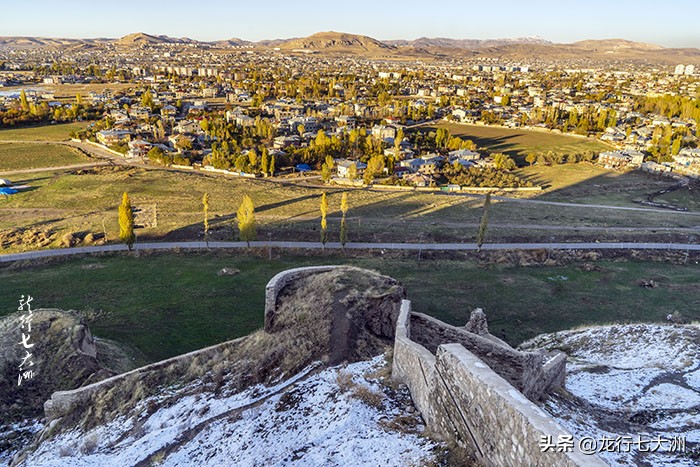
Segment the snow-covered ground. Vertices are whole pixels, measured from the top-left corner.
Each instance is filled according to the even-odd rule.
[[[418,434],[423,429],[408,398],[381,384],[371,376],[385,363],[382,356],[369,361],[317,371],[312,367],[290,380],[283,381],[274,387],[257,386],[230,397],[218,398],[210,393],[182,397],[173,405],[161,408],[149,414],[145,407],[158,401],[154,399],[143,401],[141,413],[136,416],[124,417],[86,433],[70,432],[43,443],[29,459],[27,465],[38,466],[99,466],[132,465],[144,460],[166,466],[273,465],[419,465],[436,457],[437,445]],[[368,403],[356,394],[359,387],[378,398]],[[412,428],[397,431],[389,426],[402,426],[406,415],[413,419]]]
[[[0,466],[10,465],[9,464],[16,453],[14,446],[18,445],[10,442],[14,440],[21,440],[24,445],[28,445],[31,441],[34,435],[44,428],[39,419],[29,419],[20,423],[6,424],[0,424]],[[7,448],[13,446],[9,449]]]
[[[612,466],[658,465],[691,466],[700,465],[700,458],[696,448],[700,442],[700,327],[693,326],[637,324],[595,327],[540,336],[523,345],[524,348],[562,349],[569,354],[566,388],[575,398],[555,397],[547,402],[546,409],[555,416],[578,438],[591,437],[600,442],[604,437],[622,440],[622,447],[599,453]],[[640,452],[638,446],[633,443],[640,440],[665,440],[656,452]],[[671,441],[680,437],[685,439],[685,454],[679,448],[671,449]],[[645,446],[656,447],[654,442]]]

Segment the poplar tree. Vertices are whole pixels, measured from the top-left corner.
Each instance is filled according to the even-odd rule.
[[[357,175],[357,167],[355,163],[354,163],[350,165],[348,169],[348,178],[352,181],[354,181],[356,179]]]
[[[26,112],[29,111],[29,105],[25,90],[23,88],[20,92],[20,101],[21,109]]]
[[[328,239],[327,222],[326,215],[327,217],[328,205],[327,196],[325,192],[322,195],[320,203],[321,221],[321,241],[324,248],[326,243]]]
[[[276,161],[274,155],[272,155],[270,159],[269,168],[269,172],[270,176],[274,176],[275,170]]]
[[[269,166],[269,155],[266,147],[262,149],[260,164],[261,167],[261,171],[264,176],[268,176]]]
[[[399,128],[394,141],[394,146],[398,156],[398,152],[400,149],[400,145],[404,138],[404,134],[403,129]]]
[[[119,222],[120,232],[119,236],[120,240],[128,246],[129,251],[131,251],[135,241],[134,224],[134,220],[133,211],[127,191],[123,193],[122,201],[119,207]]]
[[[348,209],[348,201],[347,192],[343,192],[341,199],[341,213],[342,213],[340,229],[340,242],[343,248],[344,248],[347,242],[348,238],[347,231],[346,216]]]
[[[489,219],[489,213],[491,196],[488,192],[485,197],[482,216],[480,225],[476,241],[479,252],[480,251],[484,241]]]
[[[323,163],[321,169],[321,178],[324,183],[329,183],[330,180],[332,176],[331,168],[325,163]]]
[[[205,193],[202,198],[202,202],[204,221],[204,238],[208,247],[208,241],[209,223],[208,219],[209,203],[209,194]]]
[[[245,195],[241,204],[237,212],[237,222],[241,240],[246,242],[249,248],[250,244],[250,241],[255,240],[256,234],[256,225],[254,213],[254,205],[252,200],[249,195]]]

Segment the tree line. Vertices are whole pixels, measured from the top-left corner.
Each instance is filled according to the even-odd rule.
[[[246,242],[250,247],[250,242],[257,238],[257,223],[255,217],[255,208],[253,200],[249,195],[245,194],[237,210],[235,219],[232,223],[232,227],[238,231],[240,240]],[[134,218],[134,210],[128,192],[124,192],[118,210],[119,238],[131,251],[136,240]],[[319,206],[321,221],[321,243],[324,248],[329,239],[327,220],[328,205],[327,194],[323,191]],[[341,244],[344,248],[348,240],[348,229],[346,219],[348,208],[348,197],[346,191],[341,196],[340,210],[342,215],[341,219],[339,236]],[[208,193],[204,193],[202,199],[203,231],[205,243],[209,244],[210,225],[209,220],[210,198]]]

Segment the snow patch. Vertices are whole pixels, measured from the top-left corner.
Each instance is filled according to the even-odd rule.
[[[143,401],[137,413],[142,415],[136,419],[123,417],[84,434],[75,431],[63,434],[45,443],[29,457],[27,465],[76,467],[100,465],[134,465],[155,455],[163,466],[221,465],[403,465],[427,462],[434,458],[437,445],[415,432],[387,429],[391,420],[407,415],[407,407],[367,376],[380,368],[384,361],[381,356],[369,361],[356,363],[343,368],[330,368],[304,378],[313,368],[271,387],[256,386],[229,397],[219,398],[210,393],[184,396],[171,406],[162,408],[149,415],[143,410],[154,397]],[[381,407],[370,406],[350,390],[343,392],[338,385],[338,373],[351,374],[353,389],[361,387],[382,394]],[[171,453],[160,456],[159,452],[167,447]]]

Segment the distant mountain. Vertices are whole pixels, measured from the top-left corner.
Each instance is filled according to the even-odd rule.
[[[665,48],[659,45],[637,42],[621,39],[607,39],[603,40],[589,40],[581,41],[571,44],[571,46],[581,49],[599,52],[602,51],[630,50],[645,51],[655,51],[664,50]]]
[[[495,47],[512,44],[551,44],[553,43],[539,37],[511,38],[481,40],[477,39],[461,39],[439,38],[430,38],[423,37],[413,40],[392,40],[382,41],[386,44],[402,47],[429,48],[451,48],[472,50],[487,47]]]
[[[7,36],[3,37],[0,37],[0,45],[16,48],[58,47],[65,46],[71,46],[84,43],[93,43],[113,41],[113,39],[85,39],[51,38],[20,36]]]
[[[570,44],[557,44],[538,37],[509,38],[481,40],[477,39],[421,38],[413,40],[394,40],[382,41],[363,35],[334,32],[321,32],[302,38],[264,40],[253,42],[237,38],[207,42],[198,41],[188,38],[175,38],[163,35],[155,35],[139,32],[116,39],[97,38],[91,39],[77,39],[30,37],[0,37],[0,46],[20,49],[45,47],[66,50],[82,49],[95,51],[109,44],[122,48],[155,46],[163,44],[193,44],[222,49],[240,47],[270,48],[277,47],[285,51],[303,51],[324,54],[347,54],[375,58],[387,57],[422,58],[450,57],[473,58],[479,57],[521,59],[540,57],[555,60],[563,59],[626,60],[672,64],[686,62],[700,64],[700,48],[666,48],[656,45],[620,39],[586,40]]]
[[[325,52],[338,52],[361,53],[389,52],[395,50],[395,47],[384,43],[368,36],[334,32],[320,32],[304,38],[299,38],[282,41],[276,46],[286,50],[303,50]]]
[[[221,48],[230,47],[234,47],[249,46],[254,44],[253,42],[244,40],[239,38],[231,38],[231,39],[215,41],[213,42],[209,42],[210,45],[217,47],[223,47]]]
[[[188,37],[177,38],[166,36],[154,36],[141,32],[135,32],[137,33],[129,34],[116,41],[115,44],[125,46],[139,45],[170,44],[188,44],[195,43],[198,42]]]

